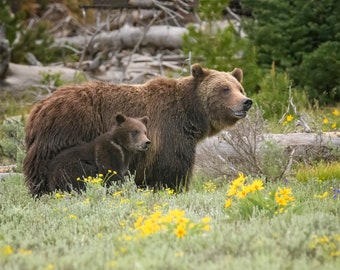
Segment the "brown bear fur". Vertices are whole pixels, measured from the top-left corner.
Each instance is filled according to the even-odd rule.
[[[117,124],[112,127],[111,130],[97,137],[89,143],[84,143],[64,150],[51,160],[49,165],[47,179],[49,192],[56,190],[66,191],[77,190],[75,191],[85,190],[86,187],[84,181],[78,181],[77,178],[83,179],[89,176],[95,177],[99,174],[107,175],[109,169],[116,173],[107,176],[106,186],[108,186],[114,181],[123,181],[125,176],[128,171],[130,162],[135,154],[140,151],[146,151],[149,147],[151,143],[146,134],[146,126],[148,122],[148,117],[138,118],[131,118],[119,113],[116,116]]]
[[[48,164],[51,159],[64,149],[81,143],[90,141],[100,134],[108,131],[115,121],[115,113],[121,112],[132,117],[147,115],[150,120],[148,127],[148,136],[152,142],[150,150],[141,154],[131,163],[130,170],[136,172],[135,182],[139,185],[146,185],[156,187],[166,186],[178,190],[186,189],[192,173],[197,143],[205,138],[216,134],[226,128],[233,125],[240,119],[245,117],[252,104],[252,100],[246,97],[241,83],[243,74],[241,69],[236,68],[231,72],[223,72],[203,68],[198,64],[194,64],[191,69],[192,75],[178,79],[168,78],[155,78],[141,85],[117,85],[104,82],[89,82],[79,85],[64,86],[45,99],[38,102],[32,110],[26,124],[25,133],[25,140],[27,153],[23,165],[26,182],[32,194],[38,196],[44,194],[48,189],[47,184]]]

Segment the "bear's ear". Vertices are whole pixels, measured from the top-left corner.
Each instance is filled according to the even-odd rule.
[[[200,64],[196,63],[191,66],[191,72],[192,76],[196,79],[202,79],[204,76],[204,72],[202,66]]]
[[[116,116],[116,120],[118,125],[121,125],[124,121],[125,123],[126,118],[125,115],[124,115],[121,113],[117,113]]]
[[[242,69],[238,68],[234,68],[234,69],[231,73],[231,75],[235,77],[239,82],[242,82],[243,77],[243,73]]]
[[[146,127],[148,125],[149,121],[149,117],[145,116],[139,119]]]

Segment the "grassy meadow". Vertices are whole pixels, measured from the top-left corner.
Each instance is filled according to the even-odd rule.
[[[101,186],[101,177],[88,180],[88,190],[82,194],[62,194],[57,192],[37,200],[32,198],[28,192],[21,174],[14,174],[0,181],[0,269],[21,270],[122,269],[253,269],[340,269],[340,177],[339,148],[334,148],[331,159],[309,157],[293,164],[292,169],[286,172],[287,164],[282,162],[284,153],[274,147],[268,150],[268,157],[261,161],[269,172],[276,172],[264,178],[253,178],[251,172],[233,177],[209,177],[196,174],[188,192],[177,194],[168,189],[156,192],[138,189],[131,178],[122,186],[112,187],[108,190]],[[5,117],[0,128],[0,165],[16,164],[16,172],[22,172],[22,160],[25,154],[23,137],[24,131],[25,112],[12,111],[15,117]],[[337,108],[318,110],[307,119],[315,132],[338,131],[340,126],[340,114]],[[268,122],[270,131],[286,133],[297,131],[294,122],[299,116],[288,113],[279,126],[277,121]],[[247,134],[251,126],[262,127],[261,122],[255,118],[248,123]],[[277,180],[273,175],[285,176]]]
[[[156,192],[138,189],[131,180],[107,190],[100,185],[100,177],[89,181],[87,191],[80,195],[55,193],[37,200],[31,198],[25,186],[21,175],[13,175],[0,182],[0,269],[182,269],[340,269],[340,178],[321,179],[310,177],[308,181],[301,182],[293,178],[284,181],[267,183],[261,179],[254,179],[240,173],[237,178],[217,181],[195,177],[189,192],[177,194],[168,189]]]

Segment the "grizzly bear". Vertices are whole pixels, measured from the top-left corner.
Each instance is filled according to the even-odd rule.
[[[106,186],[108,186],[114,181],[123,181],[125,176],[128,171],[130,162],[135,154],[140,151],[146,151],[149,147],[151,143],[146,134],[146,126],[148,122],[148,117],[139,118],[139,119],[127,117],[119,112],[115,118],[117,123],[107,132],[97,137],[89,143],[85,143],[63,150],[55,157],[51,161],[48,168],[47,183],[49,192],[57,190],[70,192],[72,190],[79,191],[87,189],[84,180],[89,176],[96,177],[96,175],[103,174]],[[112,174],[107,174],[110,169]]]
[[[224,72],[204,68],[199,64],[194,64],[191,68],[192,75],[180,78],[154,78],[144,84],[138,85],[115,84],[104,82],[93,81],[78,85],[65,86],[58,89],[45,99],[38,102],[33,108],[27,120],[25,130],[26,156],[23,163],[23,167],[26,183],[33,196],[40,196],[48,191],[47,179],[48,173],[48,163],[62,150],[81,143],[90,141],[100,134],[108,131],[115,121],[115,113],[121,112],[132,117],[147,115],[150,120],[148,127],[148,136],[152,142],[149,151],[138,153],[129,166],[130,171],[136,172],[135,181],[138,186],[147,186],[159,188],[166,187],[179,191],[186,190],[189,185],[195,158],[196,145],[206,137],[215,135],[222,130],[233,125],[239,120],[245,117],[252,104],[252,100],[245,96],[244,88],[241,84],[243,73],[241,69],[237,68],[230,72]]]

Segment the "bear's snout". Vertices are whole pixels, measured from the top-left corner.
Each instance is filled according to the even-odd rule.
[[[142,150],[148,150],[151,144],[151,141],[149,140],[145,142],[141,145]]]
[[[252,106],[253,102],[251,99],[247,98],[243,100],[243,107],[244,111],[248,111]]]

